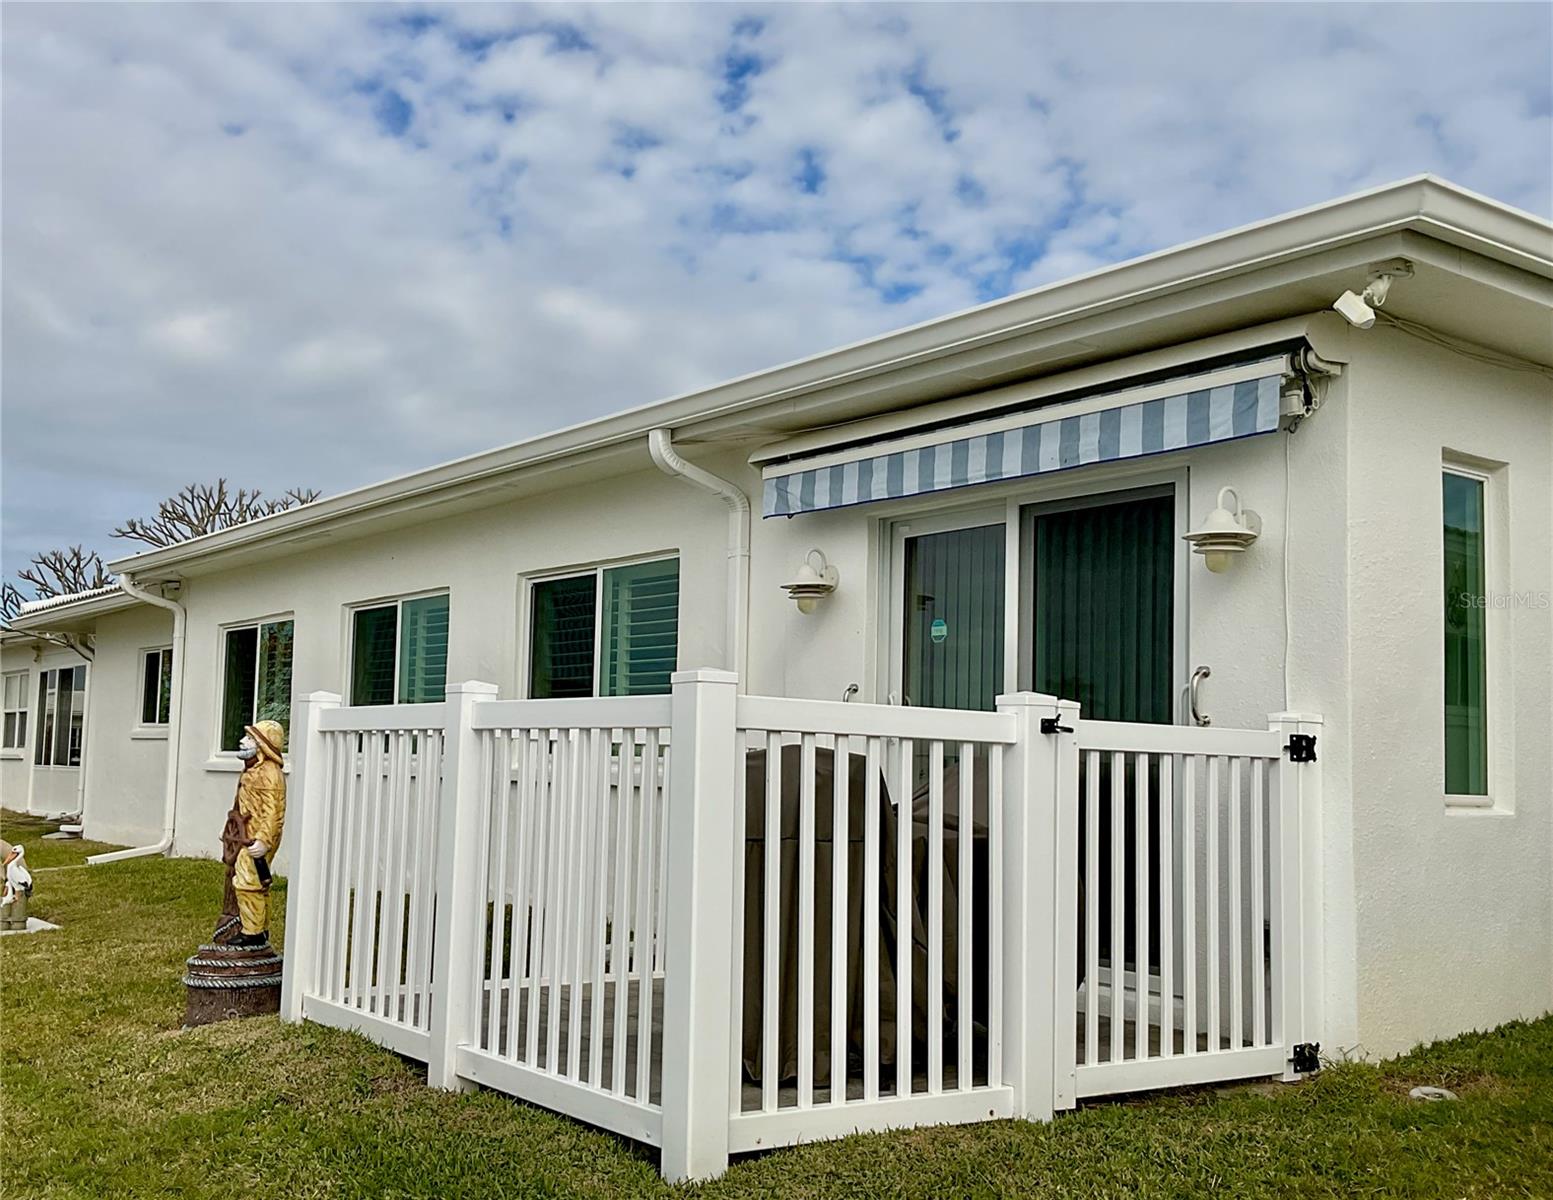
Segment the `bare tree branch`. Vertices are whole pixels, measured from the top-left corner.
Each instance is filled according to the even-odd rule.
[[[266,498],[259,489],[231,491],[226,480],[222,477],[213,484],[190,484],[159,504],[155,516],[149,519],[131,518],[111,532],[113,537],[142,542],[153,547],[165,547],[315,501],[322,494],[316,489],[292,488],[277,498]]]
[[[19,580],[32,586],[35,600],[71,594],[111,585],[114,581],[99,554],[76,545],[35,555],[29,566],[17,570]]]

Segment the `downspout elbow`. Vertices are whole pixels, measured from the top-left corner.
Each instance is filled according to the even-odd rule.
[[[657,427],[648,433],[647,442],[650,455],[656,466],[665,473],[718,496],[727,509],[729,517],[727,552],[729,576],[728,599],[729,650],[727,667],[739,676],[741,689],[745,681],[748,653],[748,598],[750,579],[751,508],[749,498],[736,484],[685,460],[674,448],[671,430]]]
[[[100,865],[128,859],[168,853],[173,843],[177,802],[179,751],[181,740],[181,717],[185,656],[186,611],[181,603],[140,587],[130,575],[119,576],[119,587],[128,595],[142,602],[173,612],[172,646],[173,674],[170,691],[167,754],[164,787],[163,829],[160,839],[154,844],[89,856],[86,861],[90,865]]]

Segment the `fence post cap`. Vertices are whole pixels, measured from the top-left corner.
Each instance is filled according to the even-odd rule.
[[[297,698],[293,703],[300,703],[318,705],[342,705],[342,696],[338,693],[326,691],[314,691],[303,695]]]
[[[1323,717],[1319,714],[1295,712],[1277,712],[1269,715],[1269,722],[1276,724],[1307,724],[1320,725],[1324,724]]]
[[[498,684],[479,681],[466,681],[458,683],[446,685],[446,692],[449,697],[463,694],[494,695],[499,692]]]
[[[995,703],[998,708],[1031,707],[1051,708],[1062,702],[1055,696],[1035,692],[1024,691],[999,695],[995,698]]]
[[[715,668],[695,668],[672,672],[670,679],[671,685],[690,683],[704,683],[737,684],[738,676],[736,672]]]

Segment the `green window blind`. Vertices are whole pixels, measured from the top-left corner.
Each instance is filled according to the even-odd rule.
[[[606,569],[603,576],[604,613],[603,622],[604,653],[600,692],[605,696],[659,694],[670,691],[670,678],[676,666],[679,587],[678,560],[667,560]]]
[[[1445,791],[1451,795],[1486,795],[1488,790],[1486,704],[1486,631],[1485,492],[1483,480],[1446,471],[1443,475],[1444,623],[1444,689]]]
[[[531,630],[531,666],[530,695],[534,698],[588,697],[593,694],[594,644],[597,610],[597,575],[590,573],[582,576],[538,582],[533,587],[533,614]]]
[[[998,524],[908,537],[904,545],[904,700],[916,706],[992,710],[1003,676],[1005,527]]]
[[[1113,721],[1170,723],[1172,719],[1173,548],[1173,499],[1169,495],[1037,513],[1033,531],[1034,689],[1080,702],[1084,716]]]
[[[445,699],[449,620],[449,597],[442,595],[405,601],[401,607],[399,691],[399,703],[419,703],[440,701]]]

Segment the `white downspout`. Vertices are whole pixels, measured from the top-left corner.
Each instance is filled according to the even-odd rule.
[[[166,853],[171,847],[174,835],[177,800],[182,698],[184,681],[186,612],[182,604],[139,587],[128,574],[118,578],[120,588],[135,599],[171,611],[173,615],[172,648],[174,672],[170,690],[169,719],[164,792],[164,811],[162,837],[154,844],[90,856],[86,860],[89,865],[99,865],[133,858]]]
[[[729,643],[726,667],[738,675],[740,692],[745,690],[748,660],[748,604],[750,580],[751,507],[747,496],[737,485],[683,459],[674,449],[671,430],[658,427],[648,433],[648,448],[654,463],[664,472],[717,495],[728,509],[727,563],[728,568],[727,624]]]

